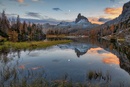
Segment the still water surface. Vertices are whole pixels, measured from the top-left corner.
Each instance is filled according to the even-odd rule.
[[[110,77],[110,83],[113,85],[117,85],[121,83],[123,83],[126,87],[130,87],[130,75],[128,70],[121,68],[122,66],[121,67],[122,62],[120,58],[119,59],[120,55],[119,51],[117,51],[111,43],[106,46],[106,45],[105,41],[104,43],[94,42],[86,40],[82,39],[84,40],[73,40],[75,41],[67,44],[61,44],[53,46],[43,49],[31,50],[30,52],[29,50],[16,52],[11,52],[8,54],[8,58],[12,58],[10,61],[5,64],[1,61],[0,65],[3,66],[10,64],[14,64],[18,63],[17,65],[18,69],[24,70],[25,71],[29,69],[30,69],[36,72],[42,69],[44,69],[44,70],[46,74],[46,79],[49,80],[49,81],[62,79],[62,77],[66,74],[68,75],[69,79],[70,79],[74,82],[80,82],[82,83],[88,80],[87,75],[90,71],[93,71],[102,72],[104,76],[108,74]],[[100,82],[93,79],[93,82],[103,83],[104,81],[105,80],[100,80]],[[126,54],[126,58],[128,59],[127,56]],[[129,60],[126,61],[129,63]]]

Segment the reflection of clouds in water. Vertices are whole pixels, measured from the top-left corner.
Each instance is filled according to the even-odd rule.
[[[40,50],[42,51],[38,50],[33,51],[28,52],[28,54],[27,55],[31,57],[38,57],[43,55],[44,54],[49,53],[45,50]]]
[[[30,54],[29,55],[29,56],[34,57],[38,57],[39,55],[39,53],[32,53]]]
[[[30,63],[26,63],[21,65],[17,68],[22,69],[26,69],[27,64],[28,64]],[[34,70],[36,70],[44,67],[42,66],[36,66],[29,69]]]
[[[103,57],[102,62],[106,64],[114,64],[119,65],[120,64],[119,59],[117,56],[101,48],[91,48],[90,51],[89,49],[87,53],[91,54],[95,54],[99,56],[102,56]]]
[[[35,70],[36,70],[44,67],[40,66],[36,66],[38,67],[33,67],[30,69]]]
[[[108,58],[103,58],[103,60],[102,61],[107,64],[114,64],[119,65],[120,64],[119,60],[116,56],[112,54],[108,54],[108,56],[106,53],[106,57]],[[110,55],[111,55],[111,56],[110,57]]]
[[[87,53],[92,54],[99,54],[98,50],[99,51],[103,51],[101,50],[106,51],[99,47],[97,48],[90,48]]]
[[[23,64],[18,67],[18,68],[23,69],[27,68],[25,66],[31,63],[23,63]]]
[[[114,64],[119,65],[120,63],[119,58],[115,55],[111,53],[103,53],[102,56],[104,57],[102,61],[107,64]]]
[[[50,46],[52,47],[48,47],[45,49],[36,50],[28,52],[28,55],[31,57],[38,57],[43,55],[44,54],[48,54],[55,51],[61,49],[57,46]]]
[[[25,65],[20,65],[19,68],[21,69],[25,69]]]
[[[55,46],[47,47],[45,50],[48,52],[52,52],[56,50],[57,50],[61,49],[56,45]]]
[[[28,54],[28,55],[32,57],[37,57],[41,54],[37,51],[33,51]]]
[[[114,79],[115,80],[112,80],[117,82],[118,76],[122,75],[122,74],[127,77],[128,75],[124,74],[127,72],[123,72],[121,68],[119,66],[119,59],[113,54],[108,51],[105,50],[105,49],[98,47],[95,46],[95,47],[87,45],[88,44],[80,46],[80,44],[78,45],[75,44],[74,46],[68,45],[61,45],[50,47],[46,49],[41,49],[37,51],[37,50],[32,51],[29,53],[33,56],[36,54],[38,55],[38,57],[32,57],[26,54],[23,58],[28,61],[25,62],[30,62],[31,60],[31,64],[27,65],[24,65],[18,66],[22,69],[28,70],[29,69],[35,72],[38,71],[38,72],[43,69],[47,70],[47,74],[51,74],[52,76],[52,78],[58,78],[59,73],[68,72],[68,73],[72,73],[72,78],[76,79],[75,78],[75,77],[81,79],[78,77],[77,76],[77,72],[79,74],[78,75],[82,75],[84,78],[84,73],[88,72],[90,70],[100,70],[101,68],[101,71],[106,72],[108,69],[110,72],[110,73]],[[78,55],[80,55],[81,57],[80,58],[76,57],[76,53],[75,55],[76,51]],[[124,79],[128,79],[123,77],[121,80],[122,82]],[[76,73],[73,72],[77,71]],[[40,67],[43,66],[45,67]],[[83,55],[82,57],[81,55]],[[75,49],[76,48],[78,49]],[[26,58],[27,57],[29,58]],[[114,76],[116,77],[113,77]]]

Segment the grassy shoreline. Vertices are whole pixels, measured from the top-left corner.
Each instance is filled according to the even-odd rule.
[[[0,51],[7,50],[9,50],[11,48],[15,50],[29,49],[43,48],[44,48],[55,45],[60,44],[68,43],[72,41],[70,40],[60,40],[56,41],[39,41],[25,42],[4,42],[4,44],[2,45],[0,45]]]

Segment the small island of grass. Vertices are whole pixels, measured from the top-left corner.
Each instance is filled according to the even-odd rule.
[[[16,50],[29,49],[43,48],[44,48],[55,45],[59,44],[63,44],[71,42],[71,40],[59,40],[57,41],[38,41],[24,42],[7,42],[9,41],[2,43],[4,44],[0,45],[0,51],[12,49]]]

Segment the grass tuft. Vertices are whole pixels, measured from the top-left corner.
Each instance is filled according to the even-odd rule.
[[[60,40],[56,41],[45,41],[47,42],[43,41],[39,41],[35,42],[37,41],[29,42],[4,42],[4,44],[2,45],[0,45],[0,50],[1,52],[7,50],[5,51],[12,49],[16,50],[29,49],[43,48],[45,48],[53,45],[62,44],[63,44],[71,42],[71,40]]]

